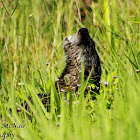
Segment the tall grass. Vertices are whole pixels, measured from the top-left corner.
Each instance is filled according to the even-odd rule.
[[[16,0],[13,1],[7,0],[1,2],[0,17],[0,102],[0,113],[1,117],[0,128],[0,134],[8,134],[8,139],[14,135],[14,139],[66,139],[93,139],[136,139],[140,139],[140,113],[139,109],[140,103],[140,92],[139,88],[140,84],[140,75],[137,71],[140,70],[140,39],[139,35],[140,29],[140,14],[138,1],[116,0],[103,0],[96,2],[89,3],[90,9],[81,1],[69,0],[60,0],[56,1],[42,0],[35,1],[29,0],[20,1]],[[68,92],[66,101],[62,92],[61,101],[58,97],[58,93],[55,91],[54,84],[55,79],[61,74],[65,66],[65,58],[63,48],[63,40],[66,36],[73,35],[80,27],[87,27],[91,36],[96,43],[96,48],[100,57],[102,65],[102,73],[100,95],[97,95],[97,102],[92,101],[89,97],[85,98],[83,94],[84,83],[81,84],[80,96],[73,96],[75,93]],[[50,112],[43,106],[36,93],[46,93],[51,97],[50,108]],[[18,128],[11,128],[3,127],[6,123],[12,127],[12,123],[24,125],[26,127]],[[26,111],[21,105],[26,101],[30,106],[30,112]],[[28,113],[32,116],[32,123],[25,114]],[[31,104],[28,99],[30,95],[33,99],[34,104]],[[84,11],[84,18],[82,21],[80,11]],[[17,113],[18,108],[21,108],[21,112]],[[0,135],[2,137],[5,135]]]

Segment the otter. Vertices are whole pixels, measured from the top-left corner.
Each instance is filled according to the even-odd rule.
[[[82,63],[84,66],[84,78],[86,81],[90,74],[90,81],[93,81],[91,82],[97,86],[93,89],[93,93],[98,94],[99,94],[100,82],[99,83],[101,76],[101,69],[100,60],[96,50],[94,41],[91,38],[87,29],[86,28],[82,28],[78,30],[78,31],[74,36],[66,37],[64,41],[64,49],[66,57],[66,65],[62,73],[59,78],[60,79],[55,82],[55,86],[58,92],[63,90],[64,91],[68,91],[73,88],[77,89],[74,91],[77,92],[78,90],[78,88],[77,88],[80,83],[81,74],[82,68]],[[47,104],[50,102],[50,97],[47,96],[47,94],[39,93],[38,96],[41,100],[45,108],[47,107],[47,111],[49,111],[49,108]],[[25,102],[25,109],[30,110],[30,109],[29,105]],[[29,98],[29,99],[33,104],[32,98]],[[28,115],[28,116],[31,120],[31,116]]]

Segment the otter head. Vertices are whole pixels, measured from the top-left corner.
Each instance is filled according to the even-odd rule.
[[[80,43],[85,45],[89,42],[90,38],[88,30],[86,28],[82,28],[78,30],[77,35],[78,37],[76,38],[78,38]]]
[[[66,37],[64,41],[64,47],[65,49],[75,47],[79,47],[79,45],[85,45],[89,43],[90,38],[88,30],[86,28],[83,28],[79,29],[77,33],[73,36]]]

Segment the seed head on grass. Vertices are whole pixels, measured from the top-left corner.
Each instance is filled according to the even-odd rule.
[[[100,84],[102,84],[102,81],[99,81]]]
[[[21,108],[19,108],[18,107],[17,112],[21,112]]]
[[[115,89],[118,90],[118,87]]]
[[[76,90],[76,88],[74,87],[72,87],[72,91],[75,92]]]
[[[22,82],[18,83],[18,85],[25,85],[23,84],[25,83]]]
[[[140,71],[138,68],[136,71],[136,73],[139,73]]]
[[[58,128],[60,125],[60,123],[59,123],[56,124]]]
[[[63,93],[66,91],[63,89],[63,88],[59,91]]]
[[[60,114],[56,116],[59,118],[61,118],[61,114]]]
[[[77,87],[80,88],[80,84],[77,84]]]
[[[48,62],[46,62],[46,65],[49,66],[51,64]]]
[[[106,81],[105,80],[104,84],[107,88],[108,85],[108,82]]]
[[[98,90],[101,88],[97,87],[95,88]]]
[[[57,77],[56,82],[59,82],[59,78],[58,79]]]
[[[116,75],[112,77],[115,79],[118,77]]]
[[[91,88],[90,84],[87,88],[87,89],[89,92]]]

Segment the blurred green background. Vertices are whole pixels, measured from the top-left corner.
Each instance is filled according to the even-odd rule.
[[[7,140],[13,136],[11,134],[15,134],[13,139],[40,139],[51,140],[60,139],[69,140],[73,139],[77,140],[86,139],[97,140],[108,139],[140,139],[140,71],[140,3],[136,0],[102,0],[98,1],[86,0],[30,0],[1,0],[0,3],[0,99],[0,114],[1,118],[0,127],[0,136],[5,137],[1,134],[8,134]],[[78,28],[86,27],[89,31],[90,35],[95,42],[97,51],[101,60],[102,72],[100,95],[97,96],[96,102],[82,96],[82,91],[80,97],[72,98],[70,93],[66,93],[70,102],[63,99],[59,100],[58,95],[54,88],[54,81],[61,73],[65,66],[65,57],[63,47],[63,39],[67,36],[75,34]],[[52,97],[50,105],[51,111],[47,112],[37,97],[38,92],[45,93]],[[31,105],[32,124],[26,115],[26,110],[21,105],[25,100]],[[24,128],[12,128],[2,127],[6,124],[14,124],[26,124]],[[32,96],[34,103],[32,106],[28,100],[27,96]],[[21,112],[17,115],[17,109],[21,108]],[[85,86],[81,83],[81,88]]]

